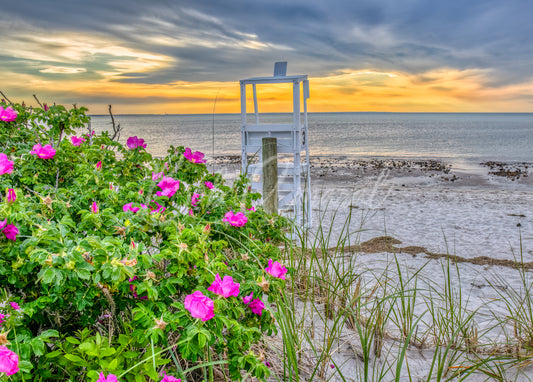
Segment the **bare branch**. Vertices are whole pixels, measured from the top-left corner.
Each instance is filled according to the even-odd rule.
[[[41,108],[44,109],[43,105],[41,103],[37,97],[36,94],[33,94],[33,96]]]
[[[0,90],[0,93],[4,99],[8,101],[10,105],[14,105],[13,104],[7,96]]]
[[[59,183],[59,174],[60,170],[58,167],[56,174],[55,192],[57,192]]]
[[[115,138],[117,138],[117,142],[120,135],[121,128],[120,126],[120,122],[117,126],[115,123],[114,117],[111,108],[112,110],[112,105],[108,105],[109,107],[109,113],[111,118],[113,130],[114,130],[114,134],[111,139],[111,140],[115,140]]]

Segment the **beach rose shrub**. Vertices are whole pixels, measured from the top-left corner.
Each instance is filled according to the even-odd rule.
[[[208,353],[224,364],[222,370],[229,380],[240,380],[247,374],[264,380],[269,370],[252,349],[265,333],[271,334],[276,328],[268,303],[274,300],[274,285],[284,286],[280,273],[269,280],[271,289],[265,288],[267,273],[264,265],[281,257],[278,245],[284,238],[285,220],[266,215],[261,208],[251,209],[261,195],[249,192],[249,181],[243,176],[228,186],[220,174],[208,173],[203,153],[171,146],[165,158],[153,158],[142,138],[129,139],[125,145],[112,139],[108,132],[96,133],[88,129],[87,109],[80,107],[69,109],[57,104],[43,109],[0,103],[4,111],[10,107],[10,116],[0,120],[0,255],[0,345],[7,349],[0,367],[14,372],[15,356],[7,351],[16,351],[18,371],[10,375],[11,380],[85,380],[93,382],[116,377],[118,381],[203,380],[203,369],[194,366],[206,363]]]

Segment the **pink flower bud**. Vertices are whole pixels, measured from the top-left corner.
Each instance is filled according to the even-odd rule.
[[[7,193],[6,199],[8,203],[11,203],[15,202],[17,197],[14,189],[10,188],[8,188]]]

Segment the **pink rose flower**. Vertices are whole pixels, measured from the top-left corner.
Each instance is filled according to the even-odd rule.
[[[247,296],[243,297],[242,299],[245,305],[251,304],[249,303],[252,301],[253,297],[253,292],[252,292]]]
[[[227,275],[221,280],[219,274],[216,274],[214,281],[208,289],[210,291],[216,294],[227,298],[231,296],[238,296],[239,292],[240,284],[234,282],[232,277]]]
[[[9,160],[6,154],[2,153],[0,153],[0,175],[2,175],[8,173],[8,174],[12,173],[13,169],[14,162]]]
[[[193,193],[193,195],[191,199],[191,205],[194,207],[196,207],[198,203],[201,196],[201,195],[197,193]]]
[[[73,136],[70,138],[73,145],[75,146],[79,146],[84,142],[87,140],[83,138],[78,138],[77,136]]]
[[[134,137],[129,137],[127,140],[127,147],[131,150],[141,147],[144,148],[146,148],[146,144],[144,140],[145,139],[141,139],[136,136],[132,136]]]
[[[204,183],[207,188],[209,189],[213,189],[214,187],[213,183],[208,181],[205,181]]]
[[[45,103],[43,106],[43,110],[46,111],[50,110],[49,109],[48,105]]]
[[[247,222],[247,217],[241,212],[237,212],[239,213],[235,214],[231,211],[230,211],[225,214],[225,216],[222,220],[223,222],[227,222],[231,225],[236,227],[240,227],[244,226]]]
[[[163,379],[159,382],[181,382],[181,379],[176,378],[170,375],[167,375],[166,372],[163,371],[164,375]]]
[[[19,304],[16,302],[10,302],[11,307],[15,310],[19,310],[20,308]]]
[[[253,212],[257,211],[256,210],[254,206],[251,207],[246,209]]]
[[[157,191],[156,194],[158,196],[165,196],[169,197],[169,198],[173,196],[179,188],[179,180],[174,180],[173,178],[164,176],[163,179],[156,185],[162,189],[162,191]]]
[[[6,197],[6,201],[9,203],[11,203],[15,202],[17,197],[14,189],[10,188],[8,188]]]
[[[287,269],[277,261],[273,262],[272,259],[269,259],[268,265],[265,269],[266,272],[272,276],[278,278],[285,280],[285,274],[287,273]]]
[[[99,208],[96,202],[93,202],[91,206],[91,212],[95,214],[99,212]]]
[[[3,344],[0,348],[0,372],[5,372],[9,376],[14,374],[19,371],[18,363],[19,363],[18,355],[6,347]]]
[[[155,181],[162,177],[163,175],[164,177],[164,173],[162,172],[157,173],[153,172],[152,173],[152,180]]]
[[[101,170],[102,166],[102,161],[98,161],[100,162],[97,162],[96,167],[97,170]]]
[[[262,314],[262,312],[265,307],[264,303],[259,299],[253,299],[248,305],[253,313],[258,315],[261,316]]]
[[[201,152],[197,151],[193,153],[191,149],[187,147],[183,155],[187,159],[192,163],[206,163],[206,161],[204,158],[204,154]]]
[[[16,240],[16,236],[17,236],[19,232],[18,228],[14,225],[10,224],[5,224],[4,222],[4,227],[2,230],[2,231],[7,239],[14,241]],[[0,221],[0,228],[2,224]]]
[[[117,377],[113,374],[109,374],[107,377],[101,372],[97,381],[95,382],[118,382]]]
[[[203,321],[207,321],[214,317],[214,302],[200,291],[196,291],[191,294],[186,296],[184,303],[185,309],[189,310],[192,316],[192,317],[199,318]]]
[[[55,156],[56,152],[56,150],[52,148],[53,147],[49,144],[45,145],[46,146],[41,146],[41,144],[37,144],[33,146],[33,150],[29,153],[32,154],[37,155],[39,158],[44,159],[51,159]]]
[[[123,210],[124,212],[131,211],[134,213],[137,213],[135,212],[139,211],[140,207],[133,207],[133,203],[131,202],[129,203],[128,203],[123,206]]]
[[[5,122],[9,122],[14,121],[17,117],[18,113],[11,108],[13,107],[7,107],[5,110],[1,105],[0,108],[0,120],[1,120]]]

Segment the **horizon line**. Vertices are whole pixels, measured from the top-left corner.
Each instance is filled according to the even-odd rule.
[[[387,111],[354,111],[316,112],[309,112],[306,114],[496,114],[533,114],[533,112],[439,112],[437,111],[433,112],[416,112],[394,111],[391,112]],[[186,116],[207,115],[211,116],[216,115],[242,115],[238,112],[236,113],[128,113],[112,114],[116,116]],[[289,115],[294,113],[291,112],[263,112],[258,114],[261,115],[284,114]],[[109,116],[109,114],[93,114],[87,113],[88,116]],[[251,112],[246,115],[254,115],[255,113]]]

